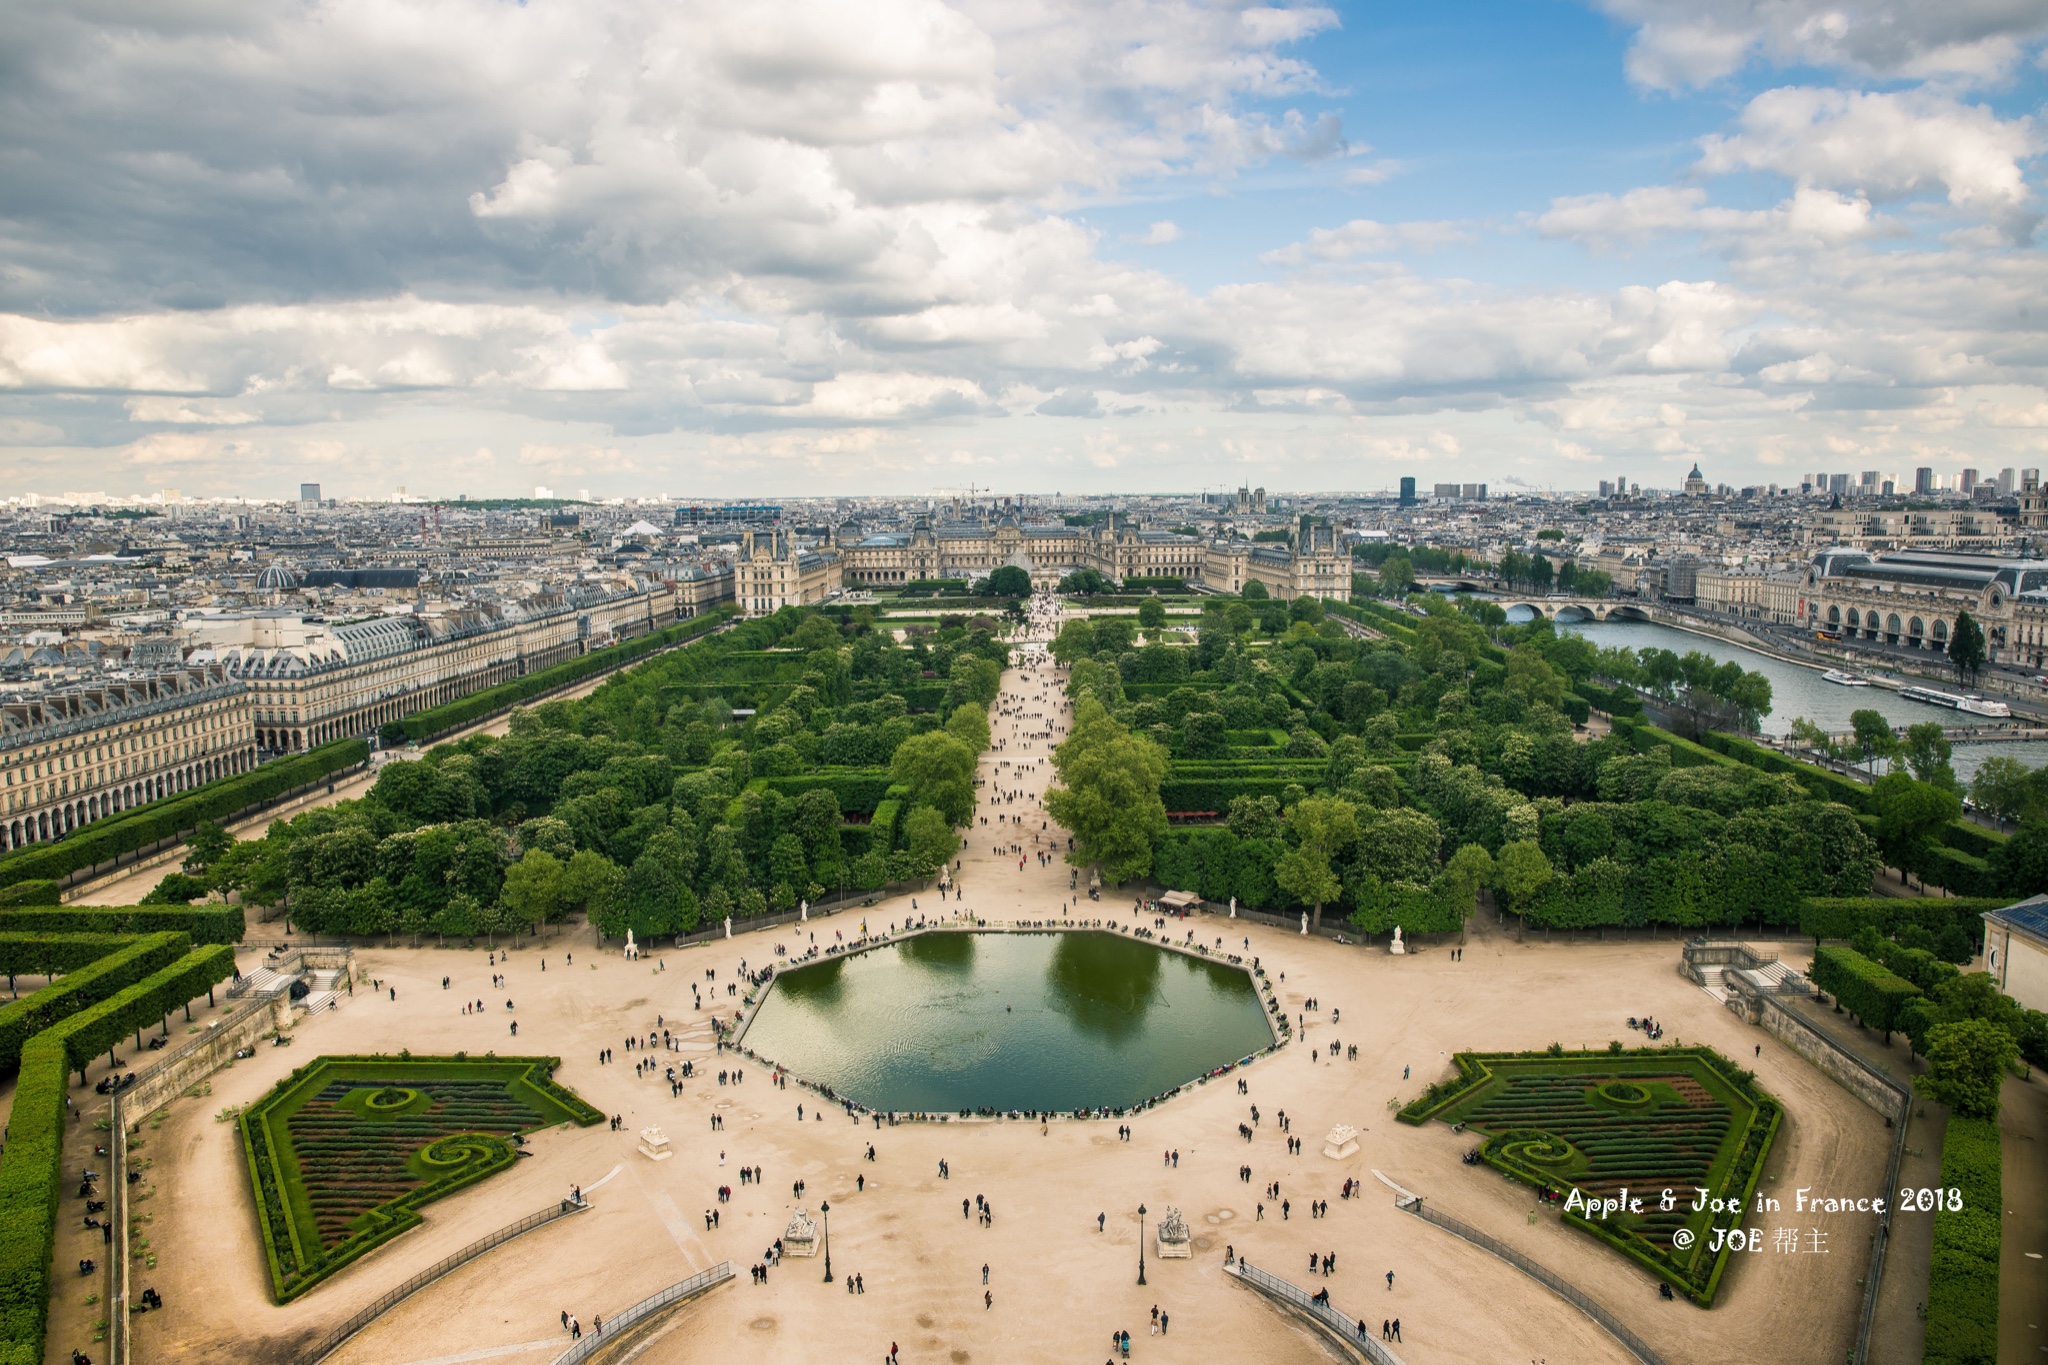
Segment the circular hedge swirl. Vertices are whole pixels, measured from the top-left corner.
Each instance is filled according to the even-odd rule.
[[[1598,1085],[1596,1094],[1610,1103],[1627,1106],[1640,1106],[1648,1103],[1653,1096],[1647,1088],[1623,1080],[1611,1080]]]
[[[420,1164],[428,1171],[437,1174],[446,1174],[471,1163],[494,1160],[507,1150],[504,1140],[492,1134],[480,1133],[459,1133],[443,1136],[416,1153]]]
[[[372,1092],[363,1099],[363,1106],[367,1113],[390,1113],[404,1108],[418,1099],[420,1092],[411,1088],[396,1086],[386,1086]]]
[[[1516,1129],[1490,1140],[1494,1154],[1502,1160],[1543,1168],[1568,1167],[1579,1154],[1578,1149],[1566,1139],[1540,1130]]]

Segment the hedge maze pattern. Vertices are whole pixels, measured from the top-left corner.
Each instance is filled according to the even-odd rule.
[[[1755,1086],[1753,1077],[1708,1048],[1671,1047],[1622,1052],[1459,1053],[1456,1078],[1432,1085],[1398,1117],[1416,1125],[1434,1118],[1465,1125],[1485,1135],[1479,1153],[1486,1164],[1565,1200],[1575,1190],[1588,1201],[1619,1200],[1626,1189],[1631,1211],[1582,1217],[1567,1205],[1562,1217],[1630,1256],[1704,1307],[1711,1305],[1730,1251],[1711,1249],[1716,1230],[1739,1226],[1782,1116],[1778,1102]],[[1700,1189],[1730,1204],[1723,1211],[1691,1209]],[[1669,1188],[1675,1207],[1663,1210],[1660,1197]]]
[[[557,1058],[323,1057],[296,1071],[240,1117],[240,1128],[273,1289],[278,1302],[288,1301],[421,1220],[418,1209],[514,1163],[516,1134],[563,1122],[597,1124],[604,1116],[551,1079]]]

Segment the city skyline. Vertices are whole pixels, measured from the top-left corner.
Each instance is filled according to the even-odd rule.
[[[288,497],[301,481],[344,499],[530,496],[536,486],[608,497],[912,494],[977,485],[1042,496],[1261,485],[1279,491],[1391,491],[1403,475],[1515,492],[1680,487],[1696,462],[1714,484],[1794,487],[1815,471],[1939,477],[2043,464],[2048,438],[2037,237],[2048,15],[2024,5],[1598,3],[1464,6],[1421,19],[1364,6],[887,4],[862,15],[791,3],[729,13],[618,2],[584,10],[447,1],[403,14],[344,0],[277,16],[59,11],[9,16],[17,98],[0,110],[12,164],[0,258],[0,432],[13,474],[0,493]]]

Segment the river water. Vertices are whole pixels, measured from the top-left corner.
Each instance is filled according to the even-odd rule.
[[[1070,1112],[1080,1108],[1126,1107],[1257,1052],[1272,1038],[1249,974],[1226,964],[1196,959],[1105,932],[995,933],[944,931],[780,973],[742,1040],[757,1055],[875,1109],[932,1112],[984,1109]]]
[[[1849,688],[1824,681],[1820,671],[1785,662],[1733,643],[1655,623],[1624,621],[1559,623],[1557,629],[1577,633],[1601,648],[1666,649],[1681,655],[1697,650],[1719,661],[1738,661],[1745,669],[1763,674],[1772,685],[1772,712],[1761,721],[1763,732],[1779,737],[1789,733],[1792,719],[1803,717],[1836,734],[1850,730],[1850,713],[1859,709],[1876,709],[1897,727],[1934,719],[1953,729],[1969,722],[1955,711],[1902,699],[1893,690],[1878,686]],[[2048,744],[2033,742],[1956,742],[1950,763],[1966,783],[1986,756],[2001,755],[2015,758],[2033,768],[2048,764]]]

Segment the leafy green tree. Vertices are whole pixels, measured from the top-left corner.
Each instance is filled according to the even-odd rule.
[[[1264,584],[1258,580],[1254,579],[1246,583],[1240,593],[1241,599],[1245,602],[1264,602],[1270,599],[1270,593]]]
[[[994,570],[987,579],[989,596],[1026,597],[1031,595],[1032,587],[1028,571],[1015,565],[1004,565]]]
[[[1904,872],[1925,867],[1927,849],[1942,827],[1961,816],[1960,800],[1954,793],[1896,772],[1876,780],[1871,789],[1878,816],[1877,843],[1887,862]]]
[[[1939,721],[1925,721],[1907,727],[1901,752],[1914,776],[1944,790],[1960,792],[1961,786],[1950,763],[1952,748]]]
[[[565,875],[563,865],[553,854],[537,848],[531,850],[507,870],[500,896],[510,909],[512,920],[522,926],[538,926],[553,922],[560,915]]]
[[[911,803],[936,807],[952,826],[965,825],[973,809],[973,779],[977,763],[977,753],[949,732],[937,731],[911,737],[898,746],[890,761],[891,779],[911,788]]]
[[[1989,860],[1996,883],[2003,894],[2017,898],[2048,892],[2048,819],[2031,814],[2006,841],[1994,850]]]
[[[1549,860],[1535,841],[1517,840],[1504,845],[1495,861],[1496,885],[1506,898],[1511,909],[1520,914],[1526,914],[1529,907],[1554,878],[1554,872]]]
[[[1539,551],[1529,560],[1529,579],[1533,588],[1540,592],[1547,592],[1554,582],[1554,567],[1552,561]]]
[[[1059,784],[1047,794],[1046,807],[1076,841],[1068,860],[1078,865],[1097,864],[1114,883],[1145,875],[1151,868],[1153,843],[1168,827],[1160,791],[1166,768],[1166,754],[1154,742],[1132,735],[1093,696],[1085,696],[1076,704],[1071,736],[1054,750],[1053,763]]]
[[[906,847],[919,876],[931,876],[947,864],[959,847],[959,837],[942,813],[932,806],[918,806],[906,817],[904,827]]]
[[[564,907],[583,910],[594,925],[599,923],[598,917],[621,903],[624,879],[622,872],[609,858],[593,850],[583,850],[575,854],[564,869],[560,895]]]
[[[2048,810],[2048,771],[2030,768],[2019,760],[2008,756],[1998,755],[1984,759],[1971,779],[1970,795],[1976,805],[2002,820],[2017,821],[2028,815]]]
[[[1323,904],[1337,899],[1343,887],[1333,862],[1341,852],[1359,837],[1354,808],[1340,798],[1311,797],[1297,802],[1287,816],[1285,828],[1291,845],[1275,867],[1274,878],[1282,890],[1312,906],[1312,926],[1319,931]]]
[[[1242,601],[1228,603],[1224,610],[1224,620],[1228,629],[1233,635],[1241,637],[1252,630],[1257,621],[1253,610]]]
[[[2007,1030],[1987,1019],[1970,1019],[1934,1025],[1928,1032],[1926,1051],[1928,1072],[1915,1080],[1917,1088],[1964,1117],[1995,1118],[1999,1107],[1999,1092],[2005,1069],[2019,1055],[2019,1046]]]
[[[1878,711],[1871,709],[1858,709],[1851,713],[1850,720],[1857,752],[1873,774],[1877,758],[1891,758],[1898,750],[1898,742],[1889,721]]]
[[[1408,557],[1395,553],[1382,563],[1378,572],[1379,587],[1383,595],[1392,598],[1404,597],[1416,582],[1414,565]]]
[[[398,923],[398,909],[396,892],[384,878],[376,877],[348,894],[348,929],[350,933],[364,937],[394,933]]]
[[[426,906],[407,902],[400,902],[398,928],[410,936],[414,948],[418,947],[419,936],[433,928],[433,914]]]
[[[232,835],[215,821],[207,820],[199,823],[187,840],[187,856],[182,864],[185,871],[192,872],[205,872],[233,847],[235,841]]]
[[[955,707],[947,717],[945,730],[977,754],[987,749],[991,742],[991,731],[986,706],[969,703]]]
[[[147,905],[185,905],[206,895],[207,883],[200,878],[181,872],[172,872],[163,877],[156,886],[142,897],[140,903]]]
[[[1804,717],[1795,717],[1790,724],[1790,736],[1798,745],[1831,758],[1840,758],[1840,749],[1831,736],[1823,727]]]
[[[1093,655],[1096,645],[1094,628],[1089,619],[1076,617],[1064,621],[1049,646],[1049,652],[1062,667],[1069,667],[1077,661]]]
[[[1140,625],[1145,631],[1156,633],[1166,625],[1167,617],[1165,605],[1156,597],[1147,597],[1138,607],[1137,618]]]
[[[1966,610],[1959,614],[1952,631],[1947,653],[1958,674],[1959,680],[1967,681],[1974,678],[1985,661],[1987,656],[1984,632]]]

